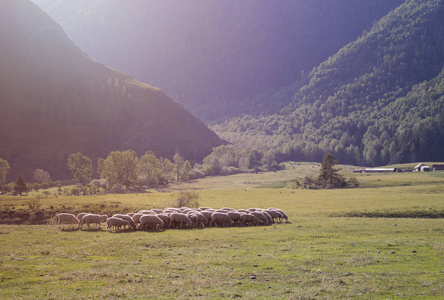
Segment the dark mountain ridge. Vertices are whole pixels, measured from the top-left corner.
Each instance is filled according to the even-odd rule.
[[[111,0],[33,0],[61,24],[72,40],[95,60],[123,71],[161,88],[183,104],[205,122],[209,122],[245,113],[260,112],[257,114],[277,112],[282,106],[266,105],[267,92],[288,85],[301,78],[301,71],[308,72],[346,44],[357,38],[364,29],[369,30],[374,22],[401,4],[404,0],[377,0],[367,1],[345,0],[281,0],[277,1],[261,0],[162,0],[133,0],[129,1]],[[257,93],[265,93],[258,100]],[[253,101],[259,105],[249,105]]]
[[[179,153],[189,160],[198,161],[210,153],[213,147],[225,143],[180,104],[175,102],[159,89],[137,81],[128,75],[111,69],[93,61],[68,39],[62,28],[30,1],[26,0],[5,0],[0,3],[0,97],[0,123],[0,156],[11,163],[10,177],[16,176],[19,171],[29,177],[36,168],[46,169],[56,179],[69,177],[66,162],[69,154],[79,151],[90,158],[95,163],[99,157],[106,157],[110,151],[133,149],[141,156],[148,150],[152,150],[156,155],[171,158],[175,153]]]

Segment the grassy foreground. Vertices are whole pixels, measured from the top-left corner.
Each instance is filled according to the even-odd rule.
[[[60,231],[55,225],[0,225],[0,299],[115,299],[120,298],[143,299],[235,298],[254,299],[321,299],[348,298],[375,299],[402,298],[441,299],[444,294],[444,219],[390,218],[353,218],[333,216],[355,211],[444,210],[444,177],[430,174],[399,174],[407,177],[393,177],[387,174],[358,177],[380,187],[342,190],[308,190],[237,188],[210,189],[205,181],[199,192],[201,205],[217,207],[228,206],[239,208],[272,206],[282,208],[289,216],[291,223],[265,227],[168,230],[157,232],[128,232],[113,234],[102,231]],[[66,208],[108,200],[122,207],[148,207],[168,205],[174,194],[165,193],[42,199],[42,207],[51,206],[63,200]],[[12,200],[0,198],[2,205]]]

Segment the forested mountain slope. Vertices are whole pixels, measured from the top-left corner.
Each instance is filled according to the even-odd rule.
[[[301,71],[308,72],[342,47],[357,38],[365,29],[369,30],[374,22],[401,4],[404,0],[377,0],[367,1],[345,0],[281,0],[277,1],[261,0],[133,0],[129,1],[113,0],[32,0],[62,25],[70,38],[84,51],[95,60],[127,73],[143,81],[160,87],[176,100],[182,103],[200,118],[207,122],[242,113],[266,113],[278,111],[287,103],[276,103],[268,105],[266,92],[286,86],[301,78]],[[266,93],[259,96],[254,96],[259,93]]]
[[[127,75],[106,67],[93,61],[68,39],[61,27],[30,0],[1,0],[0,5],[0,157],[7,160],[11,166],[10,179],[22,172],[29,177],[36,168],[41,168],[49,172],[54,180],[69,177],[66,164],[68,155],[79,151],[96,163],[99,157],[106,157],[110,151],[131,149],[142,155],[148,150],[154,151],[156,155],[170,158],[176,153],[182,154],[186,159],[200,160],[211,152],[212,148],[225,143],[180,104],[175,102],[159,89],[137,81]]]
[[[280,159],[311,160],[320,160],[325,150],[334,153],[342,163],[374,165],[413,161],[444,161],[444,129],[444,0],[409,0],[376,23],[371,30],[343,48],[312,71],[301,88],[296,85],[294,93],[288,98],[289,91],[278,91],[274,97],[281,93],[284,97],[278,101],[290,103],[278,114],[260,117],[245,116],[212,127],[226,139],[257,148],[268,149],[273,148]]]

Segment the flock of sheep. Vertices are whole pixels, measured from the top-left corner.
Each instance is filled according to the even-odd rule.
[[[196,209],[185,207],[180,208],[173,208],[141,210],[136,213],[120,214],[116,214],[112,216],[85,213],[81,213],[76,216],[69,213],[63,213],[57,214],[57,223],[59,228],[64,229],[65,224],[73,224],[82,230],[84,225],[89,229],[101,229],[101,223],[106,222],[106,230],[111,232],[121,231],[126,229],[139,230],[147,229],[208,227],[214,226],[218,227],[235,226],[249,226],[270,225],[274,223],[282,223],[284,219],[288,223],[288,216],[280,209],[271,207],[267,209],[256,208],[242,209],[237,209],[225,207],[220,209],[215,209],[208,207],[201,207]]]

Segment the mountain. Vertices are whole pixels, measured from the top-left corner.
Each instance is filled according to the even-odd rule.
[[[209,122],[251,111],[250,101],[257,101],[263,113],[283,107],[274,105],[268,106],[264,100],[270,91],[286,86],[301,78],[301,73],[308,72],[348,43],[356,39],[365,29],[369,30],[373,23],[404,2],[404,0],[377,0],[367,1],[345,0],[281,0],[277,1],[263,0],[133,0],[129,1],[113,0],[33,0],[62,26],[73,41],[93,59],[160,87],[175,99],[182,103],[202,120]]]
[[[10,179],[15,178],[20,171],[29,178],[35,168],[41,168],[50,173],[53,179],[62,179],[70,177],[66,165],[68,155],[79,151],[90,158],[95,163],[99,157],[106,157],[110,151],[131,149],[142,155],[148,150],[152,150],[156,155],[171,158],[175,153],[179,153],[189,160],[198,161],[210,153],[213,147],[225,143],[221,139],[181,105],[174,101],[159,89],[138,81],[128,75],[109,68],[90,59],[67,37],[62,28],[33,3],[27,0],[1,0],[0,8],[0,156],[11,164]]]
[[[371,165],[417,161],[444,161],[444,73],[444,0],[409,0],[374,24],[371,30],[344,47],[313,70],[305,80],[278,91],[268,98],[287,105],[277,114],[258,117],[251,115],[233,119],[212,127],[225,138],[233,142],[267,150],[272,149],[280,159],[307,160],[320,160],[326,151],[333,153],[343,163]]]

